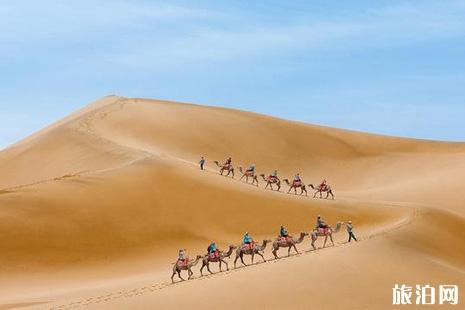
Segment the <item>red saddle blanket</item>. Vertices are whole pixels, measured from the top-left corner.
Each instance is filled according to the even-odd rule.
[[[288,243],[291,239],[293,237],[288,236],[286,237],[279,237],[278,242],[281,243]]]
[[[300,184],[303,182],[299,181],[293,181],[293,185],[298,187],[302,185]]]
[[[219,252],[218,250],[214,252],[209,254],[209,257],[213,259],[216,258],[220,257],[219,256]]]
[[[249,250],[253,249],[254,245],[254,243],[249,243],[251,244],[243,244],[242,247],[243,250]]]
[[[320,228],[320,227],[317,229],[318,233],[323,234],[324,234],[328,233],[329,229],[328,227],[326,228]]]
[[[177,262],[177,266],[180,267],[184,267],[188,265],[189,263],[189,259],[187,258],[183,260],[178,260]]]

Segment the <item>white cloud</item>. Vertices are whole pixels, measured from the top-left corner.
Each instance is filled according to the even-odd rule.
[[[413,44],[421,41],[446,39],[465,35],[465,6],[462,2],[452,1],[428,1],[414,4],[394,5],[360,12],[359,16],[354,16],[337,22],[321,20],[305,23],[281,25],[261,24],[250,26],[246,21],[240,22],[240,17],[236,16],[236,27],[227,27],[227,29],[205,25],[193,28],[191,32],[164,39],[153,38],[140,41],[136,44],[128,44],[126,48],[107,55],[108,59],[118,65],[125,65],[135,67],[157,68],[183,66],[211,60],[223,60],[280,54],[292,50],[318,51],[390,47]]]
[[[140,24],[172,21],[183,22],[193,19],[202,19],[217,18],[218,13],[201,9],[191,8],[156,2],[144,2],[132,3],[128,1],[92,1],[88,0],[76,1],[49,1],[11,1],[0,6],[0,43],[31,43],[35,41],[52,40],[64,40],[72,41],[76,39],[103,36],[117,32],[120,28],[142,25]]]

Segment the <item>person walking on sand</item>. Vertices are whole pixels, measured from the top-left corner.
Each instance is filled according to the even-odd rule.
[[[347,230],[349,237],[348,242],[351,242],[352,237],[355,241],[358,241],[353,231],[353,226],[351,221],[348,221],[347,226]]]
[[[204,157],[202,156],[199,162],[200,168],[202,170],[204,170],[204,166],[205,162],[206,162]]]

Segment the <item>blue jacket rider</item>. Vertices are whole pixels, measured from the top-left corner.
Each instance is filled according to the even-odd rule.
[[[209,246],[208,245],[208,249],[207,249],[209,254],[215,253],[217,250],[216,244],[213,240]]]
[[[248,232],[246,232],[243,238],[243,244],[248,244],[252,243],[253,240],[252,237],[250,237]]]

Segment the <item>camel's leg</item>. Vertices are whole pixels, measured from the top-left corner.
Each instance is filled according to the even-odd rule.
[[[322,192],[320,190],[320,199],[322,199]]]
[[[334,242],[332,236],[332,234],[329,235],[329,236],[333,246],[334,246]]]
[[[201,276],[203,276],[203,270],[206,265],[204,261],[202,264],[202,267],[200,269]]]
[[[246,175],[244,173],[239,180],[242,180]]]
[[[185,281],[184,277],[183,279],[181,275],[181,270],[177,270],[178,276],[182,281]]]
[[[277,250],[280,248],[278,247],[273,247],[272,254],[274,255],[275,259],[278,259],[277,252]]]
[[[226,270],[229,270],[229,268],[228,264],[225,260],[221,259],[220,262],[220,271],[222,271],[221,268],[223,262],[226,266]]]
[[[290,252],[292,247],[290,247],[292,246],[288,247],[288,256],[290,256]]]
[[[256,254],[257,254],[262,258],[265,263],[266,261],[266,260],[263,255],[259,252],[256,252]]]
[[[174,283],[174,277],[176,273],[176,270],[173,270],[173,272],[171,278],[172,283]]]
[[[253,252],[252,252],[251,256],[252,266],[254,262],[254,257],[255,253]]]
[[[188,280],[190,280],[193,274],[193,273],[190,268],[189,266],[187,270],[188,272]]]
[[[206,266],[207,268],[207,270],[211,273],[209,274],[213,274],[214,273],[210,270],[209,265],[209,264],[208,262]]]
[[[316,250],[315,243],[315,242],[317,239],[318,238],[314,235],[312,235],[312,239],[311,246],[312,246],[314,250]]]
[[[240,258],[241,261],[244,266],[246,266],[248,265],[244,262],[243,257],[243,253],[241,253]]]
[[[332,192],[332,191],[327,192],[330,193],[332,197],[333,201],[334,200],[334,196]]]
[[[318,192],[317,190],[314,194],[313,198],[315,198]]]
[[[323,248],[325,247],[327,241],[328,235],[326,235],[325,238]]]
[[[296,245],[294,243],[292,246],[296,252],[298,254],[299,254],[299,250],[298,252]]]
[[[234,268],[236,268],[236,263],[239,257],[236,252],[236,256],[234,262]]]

